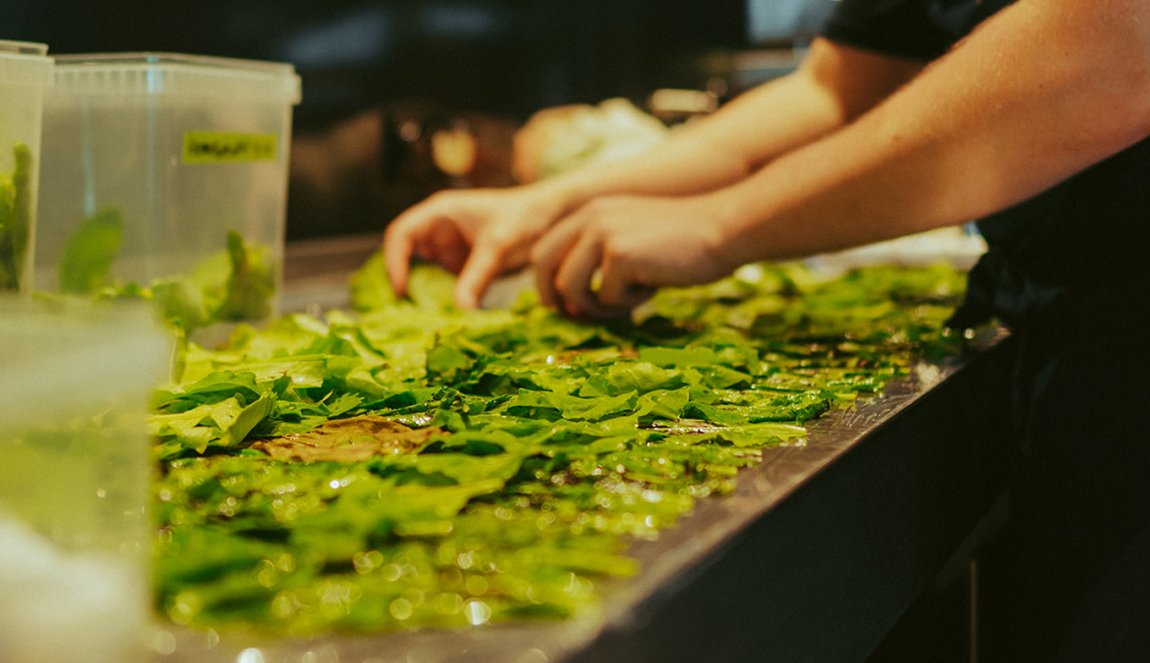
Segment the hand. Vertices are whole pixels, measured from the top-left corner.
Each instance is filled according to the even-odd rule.
[[[561,210],[558,198],[527,186],[505,189],[481,189],[439,192],[401,214],[389,224],[384,237],[384,253],[387,272],[397,295],[406,294],[410,259],[415,256],[434,262],[459,275],[455,291],[456,305],[475,309],[493,279],[500,274],[526,265],[532,245],[558,217]]]
[[[617,196],[594,200],[563,219],[539,241],[532,253],[537,287],[544,304],[562,309],[570,315],[602,318],[623,316],[662,286],[681,286],[705,283],[726,275],[736,267],[725,258],[723,232],[713,221],[714,210],[705,197],[645,197]]]

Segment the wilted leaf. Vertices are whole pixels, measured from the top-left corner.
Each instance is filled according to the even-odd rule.
[[[442,432],[436,428],[413,429],[385,418],[376,416],[359,416],[330,421],[307,433],[291,434],[276,438],[254,442],[250,447],[283,461],[300,461],[304,462],[331,461],[347,463],[365,461],[374,457],[403,453],[411,453],[421,448],[433,435]]]

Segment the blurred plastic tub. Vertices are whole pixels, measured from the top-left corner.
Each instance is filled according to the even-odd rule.
[[[145,292],[156,295],[166,316],[189,318],[192,327],[219,321],[257,321],[277,314],[283,251],[292,109],[300,100],[300,81],[290,64],[164,53],[116,53],[58,56],[54,89],[44,102],[44,158],[40,218],[43,238],[37,249],[36,289],[74,293]]]
[[[0,40],[0,291],[26,290],[31,277],[35,231],[42,106],[45,88],[52,84],[52,59],[47,56],[47,46],[43,44]]]
[[[0,300],[0,481],[0,657],[6,663],[33,661],[139,661],[150,633],[152,527],[148,503],[152,464],[146,422],[150,389],[164,381],[171,353],[169,334],[158,329],[150,310],[139,303],[51,303],[10,295]]]

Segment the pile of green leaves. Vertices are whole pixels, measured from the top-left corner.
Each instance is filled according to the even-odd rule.
[[[35,172],[31,151],[24,143],[17,143],[12,149],[14,169],[11,173],[0,172],[0,291],[19,289],[23,275],[32,228],[31,220],[32,198],[31,174]]]
[[[803,443],[806,423],[860,398],[872,398],[926,354],[940,357],[958,350],[942,326],[962,292],[963,276],[950,268],[868,268],[833,278],[817,276],[796,265],[757,265],[710,286],[662,291],[629,321],[594,325],[557,317],[527,295],[508,310],[460,311],[450,307],[450,276],[427,268],[414,276],[412,299],[398,300],[387,287],[377,255],[352,280],[356,310],[284,317],[259,330],[244,326],[221,348],[188,347],[182,379],[156,392],[151,423],[161,472],[155,486],[159,610],[178,623],[220,628],[241,626],[295,635],[435,626],[453,627],[527,618],[572,616],[595,608],[602,580],[636,572],[627,545],[675,524],[699,499],[730,492],[739,469],[756,464],[773,445]]]
[[[111,275],[122,248],[124,229],[122,214],[117,208],[106,208],[87,218],[68,239],[58,268],[61,293],[101,298],[141,298],[151,300],[159,316],[170,325],[188,334],[214,323],[265,320],[271,313],[276,284],[274,268],[266,248],[246,243],[239,233],[230,230],[226,236],[226,250],[205,259],[189,273],[156,279],[145,285],[117,280]]]

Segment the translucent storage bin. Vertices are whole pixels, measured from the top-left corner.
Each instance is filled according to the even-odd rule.
[[[300,100],[300,81],[290,64],[176,54],[130,53],[61,56],[56,59],[55,87],[44,103],[44,160],[35,287],[39,290],[102,294],[141,293],[155,298],[164,314],[194,328],[215,322],[256,321],[277,314],[283,250],[292,108]]]
[[[42,105],[45,87],[52,84],[52,60],[47,55],[47,46],[43,44],[0,40],[0,291],[15,291],[27,289],[31,276],[35,231]]]
[[[9,295],[0,300],[0,483],[0,662],[77,661],[112,662],[140,660],[151,630],[151,543],[154,537],[148,502],[152,463],[146,423],[149,394],[165,380],[171,353],[169,334],[158,329],[150,310],[140,303],[67,306]]]

